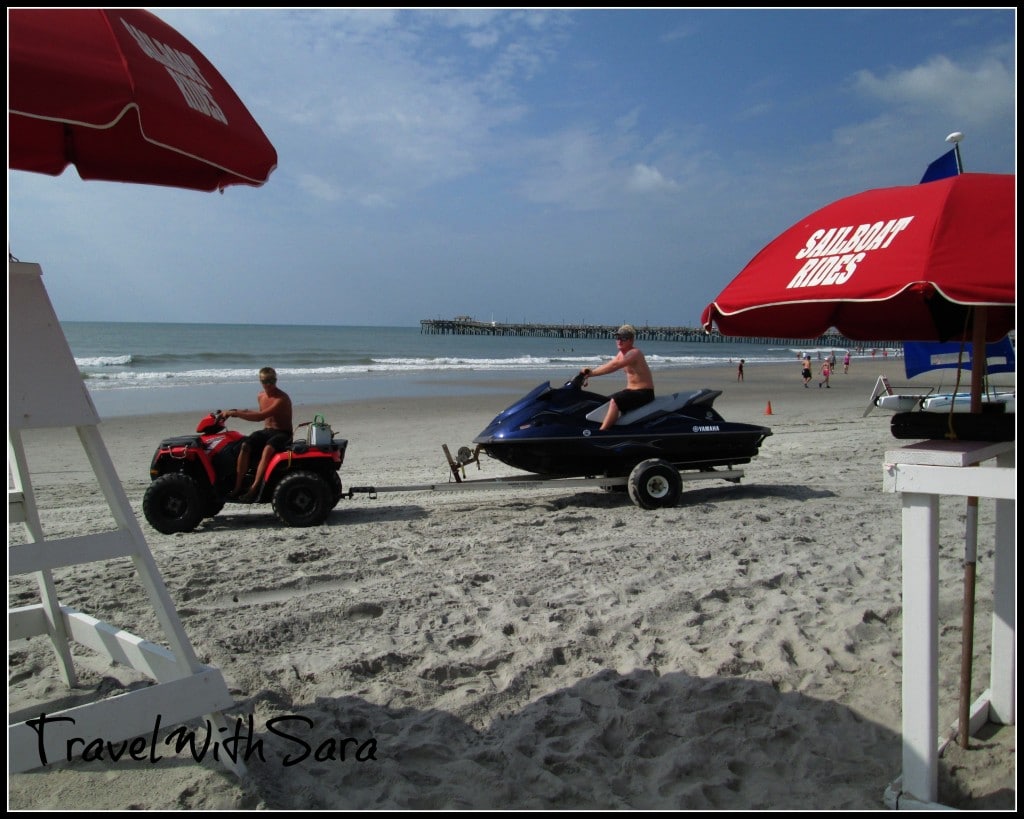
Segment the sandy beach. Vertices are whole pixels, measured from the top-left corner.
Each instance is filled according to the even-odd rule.
[[[163,748],[161,761],[66,761],[8,777],[8,809],[713,810],[882,810],[885,787],[900,774],[901,616],[900,502],[882,489],[884,453],[908,443],[891,437],[888,412],[863,413],[878,375],[906,389],[900,361],[863,362],[833,376],[831,389],[803,388],[798,364],[747,368],[741,384],[732,368],[658,372],[659,394],[706,386],[724,390],[715,405],[726,419],[768,425],[773,431],[739,483],[687,482],[678,507],[644,511],[621,492],[550,485],[471,492],[409,491],[343,498],[323,526],[284,528],[268,506],[230,506],[189,534],[162,535],[146,524],[141,510],[153,449],[162,438],[193,431],[198,418],[191,414],[117,418],[101,424],[103,438],[199,659],[220,669],[238,706],[228,716],[250,719],[262,748],[240,781],[217,762]],[[341,473],[343,486],[448,483],[443,447],[466,446],[493,416],[543,378],[502,383],[505,393],[410,400],[377,400],[297,407],[297,422],[321,413],[349,446]],[[108,529],[110,516],[73,430],[26,433],[26,447],[46,535],[58,537]],[[75,646],[81,688],[69,692],[62,682],[48,641],[36,638],[9,644],[9,713],[31,713],[135,689],[145,678]],[[940,764],[940,802],[965,809],[1016,808],[1015,727],[987,727],[966,750],[951,745]],[[159,643],[162,635],[129,559],[56,571],[61,602]],[[964,502],[952,498],[941,503],[940,590],[940,726],[956,720],[960,669]],[[981,499],[973,699],[989,685],[993,503]],[[9,607],[39,599],[33,578],[9,579]],[[466,478],[518,474],[486,458]],[[622,385],[615,375],[593,381],[590,388],[608,394]],[[9,525],[9,543],[25,542],[21,525]]]

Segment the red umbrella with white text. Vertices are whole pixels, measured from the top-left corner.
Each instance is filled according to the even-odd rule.
[[[976,308],[986,308],[985,339],[995,342],[1015,327],[1016,211],[1015,175],[964,174],[924,184],[869,190],[837,201],[799,220],[759,252],[704,311],[701,320],[706,331],[716,325],[723,335],[816,338],[832,327],[853,340],[892,339],[922,341],[971,340]]]
[[[832,327],[853,340],[960,341],[973,346],[972,361],[985,361],[985,342],[1000,340],[1016,327],[1016,187],[1014,175],[959,173],[959,150],[954,175],[932,180],[934,162],[919,185],[868,190],[836,201],[799,220],[759,252],[702,313],[702,324],[709,333],[715,324],[723,335],[816,338]],[[922,413],[903,413],[893,417],[893,432],[902,423],[901,437],[917,438],[989,436],[985,440],[1014,440],[1014,418],[1003,416],[999,425],[980,415],[937,417]],[[966,700],[969,696],[970,642],[966,618],[973,617],[973,563],[969,546],[965,569],[965,652],[960,714],[962,744],[966,747]],[[981,367],[972,369],[972,411],[980,412]],[[956,144],[963,136],[957,132],[947,138]]]
[[[9,168],[58,175],[73,163],[82,179],[141,183],[210,191],[236,184],[263,185],[277,164],[277,152],[239,97],[213,65],[190,41],[150,12],[138,9],[11,9],[8,14],[8,140]]]

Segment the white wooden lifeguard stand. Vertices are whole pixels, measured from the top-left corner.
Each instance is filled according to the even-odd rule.
[[[8,546],[9,575],[35,574],[41,602],[8,610],[9,641],[45,635],[51,640],[63,678],[69,688],[78,685],[70,644],[74,642],[153,678],[154,685],[46,715],[50,718],[67,717],[75,722],[47,722],[43,750],[48,761],[64,760],[69,737],[101,737],[116,742],[153,734],[156,717],[167,727],[205,716],[216,730],[226,725],[222,711],[235,705],[219,670],[200,663],[184,630],[98,430],[99,416],[85,387],[44,286],[39,264],[9,261],[8,464],[14,487],[9,486],[8,523],[23,523],[30,542]],[[35,500],[22,435],[24,429],[75,428],[117,528],[110,531],[52,540],[46,537]],[[161,626],[167,647],[151,642],[60,603],[52,571],[58,568],[126,557],[130,557]],[[39,714],[8,724],[9,774],[41,767],[40,737],[28,723]],[[244,764],[221,755],[223,763],[239,777],[245,773]]]

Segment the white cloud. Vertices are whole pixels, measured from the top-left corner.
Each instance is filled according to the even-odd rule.
[[[341,193],[336,187],[326,180],[319,176],[315,176],[311,174],[298,174],[299,187],[314,197],[326,201],[338,201],[341,197]]]
[[[945,112],[955,117],[977,119],[987,123],[1006,114],[1006,99],[1015,97],[1015,77],[1011,65],[994,57],[989,57],[970,67],[956,62],[943,55],[938,55],[919,66],[882,75],[866,70],[857,73],[855,80],[856,88],[864,94],[891,104]]]
[[[673,191],[679,188],[678,183],[666,178],[655,168],[638,163],[632,169],[626,184],[628,190],[637,193],[651,193]]]

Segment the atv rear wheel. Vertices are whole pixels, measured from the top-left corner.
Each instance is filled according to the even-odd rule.
[[[341,480],[339,474],[336,472],[331,472],[328,477],[328,481],[331,491],[331,497],[333,502],[331,508],[333,509],[342,498],[343,496],[343,489]]]
[[[669,462],[659,459],[648,459],[638,464],[631,472],[628,482],[628,489],[630,497],[635,504],[644,509],[650,509],[673,506],[677,504],[681,495],[682,480],[677,469]]]
[[[169,534],[194,530],[206,513],[207,504],[201,497],[198,487],[193,479],[184,473],[169,473],[155,479],[146,490],[143,502],[143,511],[148,522],[159,532]]]
[[[295,527],[306,527],[318,525],[324,521],[337,502],[331,489],[321,475],[308,471],[300,471],[286,474],[274,489],[272,503],[275,514],[284,524]]]

